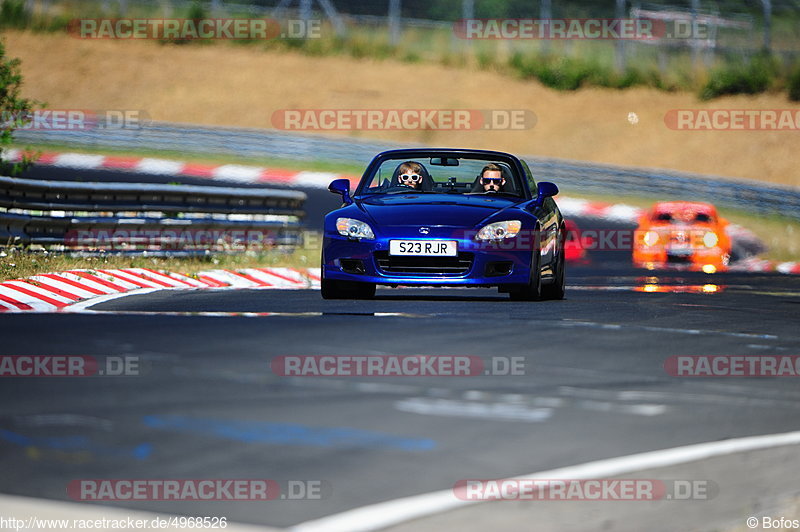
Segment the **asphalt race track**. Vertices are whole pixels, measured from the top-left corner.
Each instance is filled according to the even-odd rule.
[[[665,360],[674,355],[796,355],[800,344],[800,278],[781,274],[649,272],[630,269],[624,252],[596,252],[590,264],[570,268],[566,301],[514,302],[490,289],[380,289],[374,301],[323,301],[316,290],[246,290],[158,291],[99,303],[84,314],[17,314],[0,317],[2,353],[14,355],[82,355],[96,357],[139,357],[140,375],[72,378],[6,378],[0,387],[0,493],[69,501],[65,487],[75,479],[265,479],[321,481],[321,500],[253,502],[113,502],[113,506],[187,515],[225,515],[232,521],[286,527],[365,505],[448,488],[463,479],[500,478],[652,450],[738,437],[800,430],[800,389],[792,378],[678,378],[664,370]],[[283,377],[271,370],[270,361],[284,355],[472,355],[492,364],[492,357],[519,357],[525,370],[519,375],[482,375],[463,377]],[[714,529],[720,516],[707,512],[697,517],[697,529]],[[772,501],[797,492],[790,482]]]

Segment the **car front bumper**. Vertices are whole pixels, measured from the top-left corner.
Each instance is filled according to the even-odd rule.
[[[706,266],[713,266],[716,271],[722,271],[726,269],[729,263],[730,255],[726,253],[719,247],[693,250],[689,253],[672,253],[664,247],[656,248],[638,248],[633,251],[633,262],[636,267],[642,267],[650,269],[662,267],[666,265],[675,266],[682,266],[692,269],[701,269]]]
[[[458,260],[442,258],[405,258],[389,257],[389,238],[380,238],[373,240],[355,240],[344,237],[326,235],[323,241],[323,278],[330,280],[350,281],[388,285],[439,286],[496,286],[525,284],[529,282],[532,253],[531,249],[523,249],[511,239],[495,244],[479,244],[469,239],[441,238],[430,240],[457,240],[459,255]]]

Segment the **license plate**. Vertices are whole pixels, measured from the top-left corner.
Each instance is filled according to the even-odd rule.
[[[689,256],[693,254],[693,250],[689,247],[679,246],[672,246],[667,249],[667,255],[684,257]]]
[[[389,251],[390,255],[435,256],[458,256],[457,241],[429,240],[390,240],[390,247]]]

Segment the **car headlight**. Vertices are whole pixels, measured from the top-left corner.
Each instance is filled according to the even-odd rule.
[[[711,248],[717,245],[719,241],[718,235],[714,231],[709,231],[704,234],[703,238],[703,242],[707,248]]]
[[[375,237],[374,233],[370,226],[366,223],[358,220],[347,218],[337,218],[336,223],[336,227],[339,234],[350,237],[360,239],[374,239]]]
[[[521,221],[517,220],[510,220],[508,221],[495,222],[485,226],[479,230],[476,239],[479,240],[501,240],[507,238],[512,238],[517,235],[521,228]]]
[[[643,240],[646,245],[651,247],[657,244],[659,240],[659,236],[657,232],[653,231],[647,231],[644,235]]]

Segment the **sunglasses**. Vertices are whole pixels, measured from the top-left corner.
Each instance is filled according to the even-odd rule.
[[[421,181],[423,177],[418,174],[403,174],[399,176],[399,178],[404,181],[408,181],[409,180],[413,182]]]
[[[485,184],[498,184],[498,185],[502,183],[503,178],[482,178],[482,182]]]

